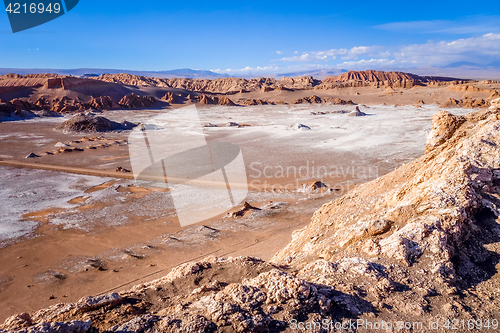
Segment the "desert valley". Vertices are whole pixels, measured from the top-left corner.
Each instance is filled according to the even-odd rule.
[[[171,79],[122,74],[85,75],[80,77],[51,74],[0,75],[0,324],[0,332],[282,332],[307,331],[369,332],[376,325],[384,332],[429,332],[499,330],[500,309],[500,81],[426,76],[369,70],[348,72],[318,80],[313,77],[186,79]],[[201,133],[212,150],[223,141],[240,147],[249,193],[230,209],[188,226],[180,224],[172,194],[183,192],[175,187],[150,187],[136,180],[130,139],[135,128],[155,131],[154,120],[168,115],[169,123],[183,133]],[[195,191],[194,206],[180,208],[204,210],[212,204],[202,188]],[[188,107],[196,109],[202,129],[187,113]]]

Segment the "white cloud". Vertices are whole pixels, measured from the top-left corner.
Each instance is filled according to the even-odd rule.
[[[379,46],[359,46],[349,49],[342,48],[340,49],[332,49],[324,51],[303,52],[301,56],[284,57],[276,61],[280,61],[303,62],[324,61],[330,61],[335,60],[338,56],[342,56],[342,59],[358,59],[361,55],[370,56],[387,56],[387,52],[383,52],[383,47]]]
[[[271,65],[254,67],[247,66],[239,69],[214,70],[214,72],[232,75],[257,75],[274,74],[314,70],[342,68],[355,70],[370,69],[396,69],[400,70],[430,66],[443,67],[453,63],[465,62],[485,65],[500,62],[500,33],[489,33],[473,37],[442,41],[429,41],[425,43],[391,47],[375,45],[371,46],[358,46],[350,48],[340,48],[321,51],[298,52],[294,55],[275,60]]]
[[[280,55],[284,53],[283,52],[278,50],[278,51],[275,52],[275,53]]]
[[[278,60],[283,61],[301,62],[310,61],[321,60],[317,58],[308,53],[305,53],[300,56],[285,57]]]
[[[467,35],[474,34],[482,34],[490,32],[500,32],[500,16],[490,15],[492,16],[476,16],[461,18],[458,20],[441,20],[419,21],[395,22],[374,26],[374,28],[387,31],[399,33],[425,34],[432,33],[459,34]]]
[[[279,67],[275,66],[269,66],[259,67],[261,66],[253,67],[247,66],[247,67],[239,69],[233,69],[229,68],[224,70],[219,69],[211,71],[218,73],[235,74],[244,74],[252,72],[268,72],[270,73],[275,71],[279,69]]]
[[[363,69],[373,69],[377,67],[386,67],[393,66],[396,64],[396,60],[392,59],[393,60],[387,59],[381,59],[374,58],[370,59],[367,59],[369,60],[364,59],[357,61],[351,61],[345,62],[338,64],[337,68],[356,69],[360,70]]]
[[[310,64],[304,63],[302,64],[287,66],[276,66],[252,67],[248,66],[243,68],[237,69],[233,69],[229,68],[224,70],[218,69],[210,70],[217,73],[232,75],[255,75],[274,74],[296,72],[314,70],[336,70],[333,66],[325,64]]]
[[[435,42],[431,41],[427,43],[410,45],[401,47],[398,51],[394,53],[394,58],[399,61],[404,62],[413,63],[421,65],[429,65],[438,66],[447,65],[454,62],[461,62],[463,61],[482,64],[486,64],[500,60],[500,34],[489,33],[481,36],[455,40],[450,42],[443,41]]]
[[[422,44],[405,45],[397,47],[371,46],[358,46],[347,49],[343,48],[320,51],[304,52],[300,55],[278,59],[277,61],[281,61],[307,63],[324,63],[338,67],[350,67],[370,65],[383,65],[392,66],[397,65],[403,67],[434,66],[444,66],[458,62],[467,62],[476,63],[484,65],[500,61],[500,34],[490,33],[479,36],[459,39],[449,41],[432,41]],[[337,58],[338,56],[344,62],[339,62]]]

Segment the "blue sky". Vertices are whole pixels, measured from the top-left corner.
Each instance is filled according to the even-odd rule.
[[[212,1],[192,1],[188,3],[163,1],[105,1],[82,0],[74,9],[62,17],[38,27],[14,35],[11,31],[6,13],[0,14],[0,68],[103,68],[158,71],[180,68],[207,69],[235,75],[250,72],[285,72],[325,68],[365,69],[370,68],[413,68],[425,66],[440,67],[459,62],[470,62],[484,65],[500,63],[500,7],[496,1],[480,1],[475,7],[471,2],[443,1],[312,1],[308,2],[270,1],[238,2]]]

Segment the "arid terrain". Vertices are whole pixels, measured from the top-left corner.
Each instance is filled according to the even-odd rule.
[[[497,330],[500,318],[500,228],[498,220],[500,201],[500,82],[421,76],[400,72],[354,71],[320,81],[310,77],[274,79],[166,79],[120,74],[83,78],[48,74],[0,75],[0,298],[0,332],[289,332],[307,328],[311,331],[367,332],[385,322],[384,331],[458,331]],[[180,131],[195,132],[196,124],[183,114],[183,107],[195,104],[208,146],[227,141],[241,147],[248,184],[248,196],[229,211],[188,227],[180,227],[171,193],[175,188],[151,188],[135,181],[130,151],[132,130],[150,123],[159,116],[169,115]],[[200,194],[197,201],[201,208],[209,199]]]

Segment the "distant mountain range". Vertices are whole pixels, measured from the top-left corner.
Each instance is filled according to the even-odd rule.
[[[102,74],[116,74],[125,73],[133,75],[163,78],[181,78],[204,79],[211,79],[231,77],[253,78],[262,76],[274,78],[308,76],[312,76],[318,79],[323,79],[329,76],[337,76],[348,71],[344,69],[313,70],[305,71],[301,71],[282,73],[249,73],[242,75],[237,75],[231,76],[227,74],[221,74],[207,70],[195,70],[187,68],[161,71],[143,71],[119,69],[78,68],[76,69],[58,69],[36,68],[18,69],[20,68],[0,68],[0,75],[12,73],[23,75],[30,74],[35,74],[52,73],[62,75],[68,75],[84,77],[98,76]]]
[[[498,70],[500,67],[500,62],[495,62],[487,64],[486,65],[468,62],[463,61],[461,62],[455,62],[442,67],[443,68],[459,68],[480,69],[493,69]]]
[[[93,76],[98,76],[102,74],[114,74],[127,73],[133,75],[153,77],[164,78],[190,78],[211,79],[228,77],[228,75],[223,75],[207,70],[180,69],[161,71],[142,71],[118,69],[108,69],[88,68],[66,69],[29,68],[25,69],[11,68],[0,68],[0,75],[11,73],[22,74],[20,75],[33,74],[52,73],[62,75],[69,75],[86,77]]]
[[[317,79],[323,79],[329,76],[337,76],[347,72],[349,71],[345,69],[328,69],[326,70],[318,70],[304,71],[300,71],[285,73],[275,74],[271,76],[274,77],[290,77],[307,76],[311,76]]]
[[[247,79],[261,77],[280,79],[283,77],[288,77],[311,76],[320,80],[330,76],[338,76],[349,71],[345,69],[337,69],[333,68],[317,70],[310,70],[276,73],[251,72],[243,74],[230,75],[226,74],[221,74],[208,70],[196,70],[187,68],[161,71],[143,71],[119,69],[111,69],[89,68],[65,69],[29,68],[0,68],[0,75],[11,73],[22,74],[20,75],[32,74],[52,73],[62,75],[70,75],[80,77],[87,77],[98,76],[102,74],[117,74],[124,73],[135,75],[148,77],[165,78],[209,79],[233,77],[243,78]],[[467,79],[489,79],[500,80],[500,63],[493,63],[485,65],[467,62],[456,62],[445,66],[439,67],[426,66],[415,68],[380,68],[377,70],[390,71],[401,71],[423,76],[438,76],[457,77]]]

